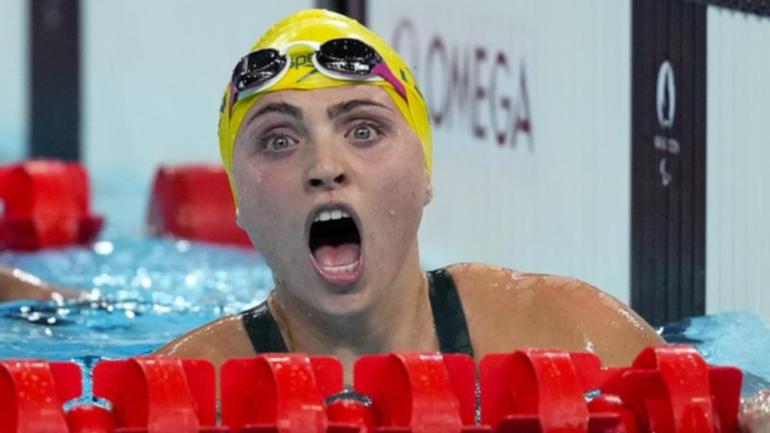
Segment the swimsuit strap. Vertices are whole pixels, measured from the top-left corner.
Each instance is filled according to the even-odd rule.
[[[439,340],[440,352],[445,353],[459,353],[473,356],[473,350],[462,305],[452,276],[446,269],[441,268],[427,273],[429,288],[429,294],[435,329]],[[243,313],[241,317],[245,328],[256,353],[286,353],[288,350],[278,327],[268,308],[267,300],[252,309]]]
[[[267,301],[265,301],[252,309],[243,313],[241,317],[250,340],[256,353],[286,353],[288,351],[279,329],[269,309]]]
[[[427,273],[431,306],[434,318],[434,322],[441,353],[459,353],[473,356],[473,350],[462,305],[452,276],[444,267]]]

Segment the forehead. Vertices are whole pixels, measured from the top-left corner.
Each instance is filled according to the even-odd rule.
[[[250,108],[246,118],[250,118],[253,114],[268,104],[281,102],[295,105],[304,111],[325,110],[330,106],[349,100],[360,99],[369,99],[389,107],[395,116],[399,114],[398,109],[389,94],[379,86],[371,85],[346,85],[337,87],[309,90],[282,90],[268,93],[263,96]]]

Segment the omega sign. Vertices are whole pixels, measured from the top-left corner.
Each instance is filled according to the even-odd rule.
[[[664,187],[668,186],[672,180],[672,176],[667,166],[668,162],[668,155],[678,155],[680,152],[680,143],[674,138],[670,137],[671,131],[674,124],[676,111],[676,89],[674,71],[672,66],[667,59],[661,65],[658,72],[656,95],[656,113],[659,126],[663,133],[654,135],[654,146],[656,150],[665,154],[660,161],[658,165],[658,169],[661,177],[661,182]]]
[[[446,35],[434,34],[427,40],[419,38],[414,23],[406,17],[397,23],[392,36],[392,45],[414,69],[417,80],[423,86],[421,90],[430,109],[433,126],[438,129],[450,129],[459,128],[468,132],[476,140],[496,143],[500,147],[515,148],[524,137],[529,148],[533,151],[532,126],[524,61],[512,61],[506,52],[491,50],[481,44],[465,43],[448,43]]]

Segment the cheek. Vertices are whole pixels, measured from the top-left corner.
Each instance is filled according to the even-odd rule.
[[[277,227],[276,222],[286,219],[281,217],[288,214],[287,205],[291,204],[291,200],[286,199],[292,195],[291,187],[292,181],[286,178],[285,171],[275,170],[268,168],[257,167],[247,162],[235,165],[233,174],[238,194],[238,205],[242,223],[252,236],[269,232],[264,227]]]
[[[379,190],[373,195],[377,201],[378,213],[385,217],[393,229],[401,232],[399,236],[411,236],[419,224],[426,199],[427,179],[424,168],[416,163],[404,165],[398,168],[393,167],[384,169],[383,182],[377,186]],[[420,158],[419,163],[423,163]]]
[[[428,177],[424,167],[424,161],[422,153],[422,149],[418,140],[414,137],[408,144],[406,148],[385,170],[390,173],[390,188],[393,194],[401,198],[403,206],[407,208],[420,209],[425,205],[426,195],[428,187]]]
[[[416,180],[408,185],[401,186],[399,197],[401,198],[400,209],[401,215],[391,216],[394,218],[400,218],[408,228],[408,236],[414,236],[418,228],[421,221],[424,208],[425,198],[425,191]]]
[[[405,210],[412,209],[420,209],[423,207],[426,187],[422,177],[414,173],[408,173],[394,178],[384,190],[382,194],[388,194],[394,202],[398,203],[400,208]]]

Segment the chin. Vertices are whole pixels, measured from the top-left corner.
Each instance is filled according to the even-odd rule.
[[[353,288],[334,288],[330,290],[327,288],[322,296],[318,297],[314,302],[314,308],[326,315],[333,316],[338,316],[341,318],[358,316],[366,312],[371,304],[370,298],[364,290]]]

